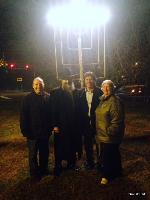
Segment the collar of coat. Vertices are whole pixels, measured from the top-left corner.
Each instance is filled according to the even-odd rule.
[[[86,87],[85,90],[85,92],[88,92],[93,93],[94,89],[94,88],[90,90],[89,91]]]
[[[39,94],[35,93],[34,89],[33,91],[32,89],[32,94],[34,94],[36,96],[42,96],[49,95],[50,97],[50,94],[45,91],[43,91],[43,92]]]
[[[104,93],[100,98],[101,101],[103,101],[107,100],[112,96],[115,94],[112,94],[108,96],[104,96]]]

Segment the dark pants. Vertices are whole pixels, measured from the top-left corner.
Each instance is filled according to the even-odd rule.
[[[56,135],[55,133],[54,138],[54,149],[55,163],[55,171],[56,169],[60,171],[62,169],[61,162],[63,158],[62,145],[61,140],[61,136],[60,135]]]
[[[86,130],[83,136],[83,141],[86,154],[86,157],[87,163],[89,166],[93,166],[94,164],[93,148],[94,140],[93,131],[92,133],[91,129],[87,129],[89,130]]]
[[[49,148],[49,138],[39,139],[30,140],[32,139],[27,139],[27,141],[29,152],[29,161],[30,175],[33,176],[37,176],[44,173],[48,170],[48,166]]]
[[[62,170],[62,166],[61,164],[62,160],[66,160],[68,162],[68,166],[74,166],[75,164],[75,154],[74,147],[71,143],[71,141],[67,136],[61,135],[61,133],[59,134],[54,134],[54,148],[55,164],[55,170],[57,171]]]
[[[119,148],[119,144],[114,144],[100,143],[100,151],[99,162],[101,165],[101,170],[103,177],[108,178],[106,179],[111,180],[117,177],[121,176],[122,172],[121,156],[120,153]]]

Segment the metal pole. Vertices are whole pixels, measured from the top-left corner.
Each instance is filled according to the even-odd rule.
[[[57,53],[56,44],[56,40],[55,29],[54,32],[54,42],[55,54],[55,58],[56,72],[56,78],[58,81],[58,70],[57,57]]]
[[[103,35],[104,33],[104,62],[103,60],[104,64],[104,79],[106,76],[106,38],[105,31],[106,33],[105,27],[105,23],[103,28],[104,28],[103,32],[104,31]]]
[[[81,33],[79,33],[78,36],[78,52],[79,62],[80,74],[81,88],[83,88],[84,84],[83,70],[83,66],[82,51],[82,46]]]

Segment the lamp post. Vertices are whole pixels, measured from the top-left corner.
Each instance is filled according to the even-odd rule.
[[[57,56],[56,44],[56,40],[55,29],[54,32],[54,47],[55,59],[56,73],[56,77],[57,81],[59,77],[58,74],[58,69]]]
[[[82,51],[82,46],[81,33],[79,33],[78,36],[78,55],[79,61],[80,75],[81,87],[83,87],[84,83],[84,79],[83,72],[84,74],[83,70],[83,66]]]
[[[53,26],[54,30],[54,42],[56,41],[56,37],[55,32],[56,29],[63,31],[64,30],[70,30],[77,33],[78,37],[77,36],[78,48],[78,58],[80,71],[80,75],[81,87],[83,87],[83,81],[84,83],[83,75],[84,71],[83,67],[82,46],[82,39],[81,37],[85,29],[86,30],[87,30],[100,27],[102,24],[104,28],[104,58],[104,76],[106,76],[106,62],[105,35],[105,25],[108,20],[109,20],[110,16],[110,12],[108,8],[105,7],[107,6],[101,5],[94,5],[90,3],[86,2],[86,0],[72,0],[71,2],[66,5],[56,6],[52,8],[51,9],[47,19],[48,19],[48,23]],[[57,58],[56,61],[56,77],[58,80],[58,67]],[[55,45],[55,59],[56,57],[56,43]]]
[[[103,28],[103,37],[104,35],[103,39],[104,43],[103,45],[104,49],[104,54],[103,52],[104,55],[103,57],[104,61],[103,59],[104,64],[103,62],[104,68],[104,77],[106,77],[106,27],[104,23]]]

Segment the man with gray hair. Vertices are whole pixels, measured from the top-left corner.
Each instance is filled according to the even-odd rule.
[[[33,88],[32,92],[25,96],[22,102],[20,114],[20,128],[23,135],[23,136],[27,138],[27,141],[29,153],[29,161],[30,175],[32,180],[37,181],[41,179],[41,177],[48,174],[48,167],[49,145],[49,141],[51,120],[50,113],[50,100],[49,102],[50,95],[44,91],[44,81],[40,77],[36,77],[33,81],[32,88]]]

